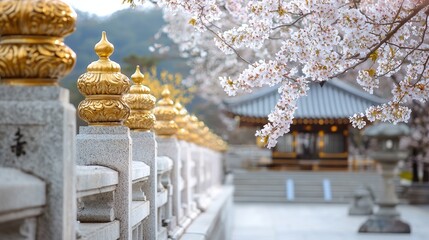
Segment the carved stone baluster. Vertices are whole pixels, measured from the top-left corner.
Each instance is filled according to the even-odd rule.
[[[107,192],[105,193],[101,193],[99,194],[82,197],[79,202],[81,203],[78,210],[78,220],[81,222],[110,222],[115,219],[114,208],[113,209],[114,203],[114,192]]]

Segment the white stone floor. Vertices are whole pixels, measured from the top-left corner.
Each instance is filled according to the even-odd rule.
[[[412,234],[361,234],[357,233],[359,226],[368,218],[364,216],[347,216],[348,206],[336,204],[252,204],[236,203],[234,207],[234,227],[232,240],[429,240],[429,206],[416,206],[402,205],[398,207],[403,219],[410,223],[412,230]]]

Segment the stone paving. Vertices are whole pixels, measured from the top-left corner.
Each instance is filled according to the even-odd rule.
[[[348,205],[341,204],[260,204],[237,203],[234,207],[234,227],[232,240],[429,240],[429,206],[416,206],[402,205],[398,208],[402,215],[403,219],[410,223],[412,230],[412,234],[361,234],[357,233],[359,226],[366,220],[367,216],[347,216]]]

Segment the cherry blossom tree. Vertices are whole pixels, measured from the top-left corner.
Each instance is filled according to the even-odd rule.
[[[164,31],[179,45],[183,53],[197,55],[197,60],[213,69],[223,88],[229,95],[234,96],[240,91],[249,92],[258,87],[280,85],[279,89],[280,99],[268,117],[269,122],[256,134],[266,141],[269,148],[275,146],[278,137],[288,132],[296,109],[297,100],[307,94],[310,82],[324,82],[356,70],[356,82],[365,90],[371,93],[380,86],[380,82],[390,81],[392,98],[387,103],[371,107],[364,112],[350,117],[353,126],[361,128],[368,122],[379,120],[395,123],[409,120],[411,112],[408,104],[414,101],[425,103],[429,95],[428,84],[429,71],[427,67],[429,59],[429,47],[426,39],[429,0],[263,0],[157,0],[157,4],[165,9],[165,14],[168,24]],[[206,60],[212,57],[211,53],[216,51],[215,46],[227,56],[223,62],[225,66],[216,69],[218,60]],[[390,77],[399,71],[404,71],[403,77],[395,81]],[[229,66],[234,66],[228,71],[223,71]]]

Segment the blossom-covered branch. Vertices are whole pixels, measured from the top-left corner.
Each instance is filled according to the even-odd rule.
[[[249,92],[256,88],[279,84],[280,98],[272,113],[268,117],[269,123],[256,134],[267,140],[269,148],[274,146],[278,137],[288,132],[296,106],[297,99],[305,94],[310,82],[321,82],[336,78],[353,71],[358,72],[356,81],[365,90],[371,93],[379,87],[380,81],[391,81],[392,100],[379,106],[373,106],[362,113],[358,113],[350,118],[352,125],[361,128],[369,121],[381,120],[395,123],[408,120],[411,112],[408,104],[413,100],[424,102],[428,100],[429,74],[428,68],[429,48],[426,38],[429,0],[363,0],[359,1],[347,0],[263,0],[160,0],[156,2],[165,9],[165,17],[168,23],[164,31],[178,44],[185,54],[193,53],[193,74],[197,77],[205,71],[207,81],[214,77],[211,73],[218,75],[223,89],[230,95],[235,95],[239,90]],[[403,77],[394,83],[390,77],[400,71],[404,72]],[[251,65],[236,59],[251,60]],[[219,50],[226,54],[221,56]]]

